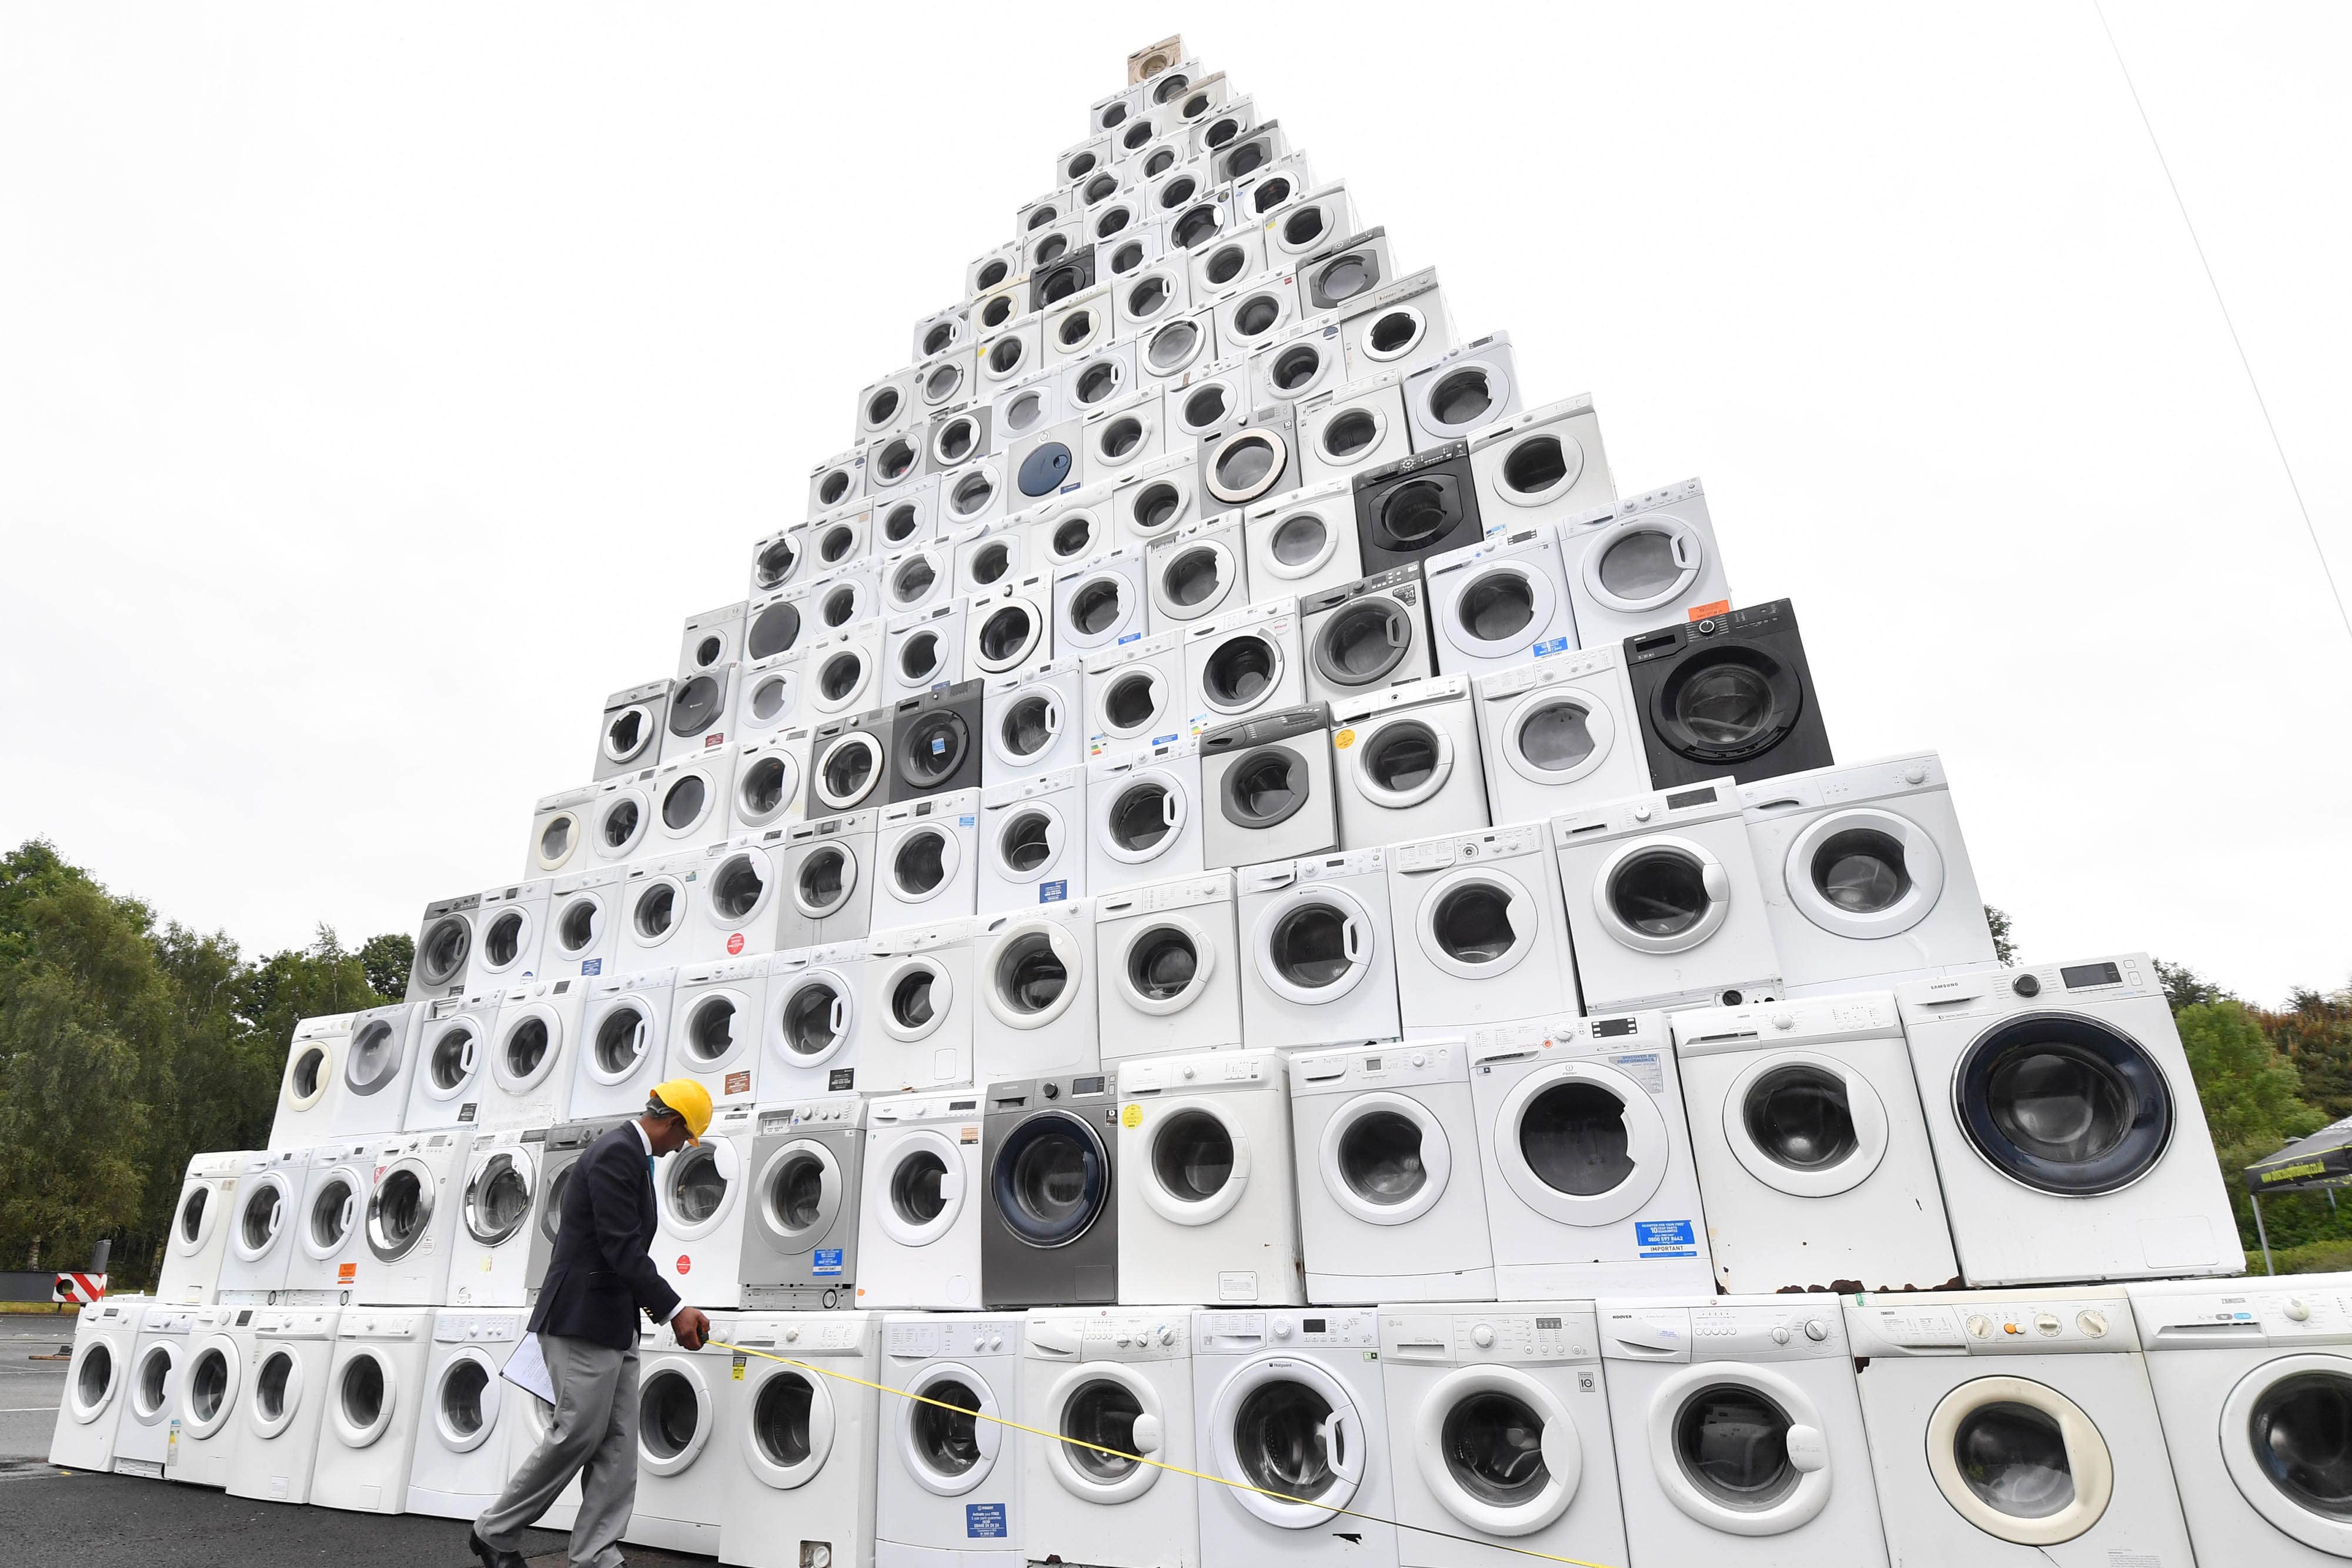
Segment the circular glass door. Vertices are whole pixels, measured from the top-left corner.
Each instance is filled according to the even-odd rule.
[[[1522,1371],[1507,1366],[1471,1366],[1445,1375],[1431,1388],[1415,1414],[1416,1458],[1423,1479],[1442,1507],[1462,1523],[1487,1534],[1513,1537],[1529,1534],[1555,1521],[1573,1501],[1581,1478],[1582,1450],[1570,1415],[1556,1395]]]
[[[77,1422],[87,1425],[110,1409],[119,1385],[120,1367],[114,1346],[102,1338],[87,1342],[78,1352],[69,1370],[68,1408]]]
[[[1026,600],[1011,599],[986,609],[971,635],[973,661],[980,674],[1003,674],[1026,661],[1035,650],[1045,623]]]
[[[1150,1108],[1142,1145],[1141,1191],[1152,1210],[1171,1223],[1191,1227],[1206,1225],[1228,1214],[1244,1195],[1253,1161],[1250,1141],[1240,1121],[1213,1098],[1164,1103]]]
[[[1343,766],[1351,769],[1358,792],[1372,804],[1384,809],[1402,810],[1425,802],[1442,789],[1452,775],[1455,752],[1452,737],[1441,727],[1425,718],[1399,717],[1359,732],[1353,746],[1339,753]]]
[[[1507,504],[1526,507],[1542,507],[1570,490],[1583,473],[1586,455],[1580,442],[1557,429],[1538,429],[1512,440],[1495,461],[1496,491]]]
[[[276,1246],[293,1200],[289,1184],[283,1174],[271,1170],[254,1179],[239,1197],[235,1226],[231,1233],[232,1250],[239,1260],[249,1264],[260,1261]]]
[[[856,889],[858,873],[857,859],[846,845],[837,841],[820,843],[803,858],[793,883],[793,896],[799,915],[817,921],[843,911]]]
[[[1726,768],[1763,755],[1791,731],[1804,709],[1803,687],[1790,668],[1759,643],[1706,644],[1685,655],[1653,694],[1651,717],[1654,735],[1676,754],[1698,765]]]
[[[1426,1214],[1444,1196],[1452,1170],[1452,1149],[1442,1124],[1419,1099],[1377,1091],[1348,1099],[1326,1125],[1318,1150],[1318,1166],[1326,1193],[1350,1215],[1368,1223],[1387,1226],[1402,1224]]]
[[[378,1179],[369,1201],[365,1228],[370,1249],[380,1261],[395,1264],[405,1259],[429,1233],[436,1204],[435,1183],[431,1171],[419,1160],[403,1157]]]
[[[2326,1554],[2352,1557],[2352,1358],[2332,1353],[2280,1356],[2255,1368],[2236,1384],[2223,1402],[2219,1427],[2223,1462],[2236,1488],[2256,1512],[2288,1536]]]
[[[2168,1145],[2175,1117],[2172,1092],[2160,1065],[2138,1041],[2085,1015],[2046,1013],[2010,1018],[1978,1038],[1962,1055],[1954,1074],[1954,1105],[1962,1131],[1979,1155],[2001,1174],[2034,1190],[2067,1197],[2096,1196],[2127,1187],[2157,1166]]]
[[[906,956],[887,966],[878,992],[881,1001],[879,1023],[892,1039],[906,1044],[917,1043],[937,1032],[953,1010],[954,994],[953,978],[940,958],[929,953]]]
[[[165,1341],[148,1344],[139,1348],[133,1371],[130,1415],[141,1424],[153,1427],[164,1419],[176,1395],[182,1352],[177,1341]]]
[[[853,810],[874,795],[887,775],[880,739],[870,730],[855,729],[832,738],[824,746],[813,766],[813,777],[818,800],[829,815]]]
[[[2113,1495],[2113,1463],[2106,1443],[2087,1414],[2062,1393],[2032,1380],[2005,1375],[1972,1379],[1944,1396],[1929,1417],[1926,1446],[1929,1474],[1945,1499],[1962,1518],[2000,1540],[2042,1548],[2075,1539],[2098,1521]]]
[[[1527,658],[1532,655],[1534,641],[1552,624],[1558,612],[1559,591],[1545,574],[1520,561],[1494,561],[1477,570],[1458,588],[1441,622],[1450,643],[1465,654],[1477,659]]]
[[[438,990],[456,985],[461,978],[472,948],[472,922],[466,915],[451,914],[436,917],[415,946],[415,974],[425,988]]]
[[[1219,1391],[1208,1420],[1217,1473],[1255,1490],[1231,1489],[1230,1495],[1253,1515],[1281,1529],[1306,1529],[1324,1524],[1353,1501],[1365,1472],[1370,1437],[1349,1391],[1329,1372],[1309,1361],[1269,1356],[1235,1369]]]
[[[1000,1453],[1004,1429],[995,1422],[1003,1414],[992,1389],[983,1375],[960,1364],[943,1363],[926,1366],[908,1384],[908,1393],[934,1404],[902,1400],[896,1424],[901,1457],[911,1478],[929,1493],[945,1497],[966,1495],[988,1478]]]
[[[1165,1016],[1181,1011],[1201,998],[1215,966],[1216,947],[1206,933],[1190,919],[1171,915],[1139,922],[1121,943],[1114,965],[1114,978],[1128,1007],[1150,1015]]]
[[[1722,1122],[1727,1145],[1749,1175],[1775,1190],[1803,1197],[1829,1197],[1858,1186],[1879,1166],[1890,1143],[1890,1124],[1885,1103],[1865,1075],[1832,1057],[1811,1051],[1765,1053],[1733,1078],[1723,1101]]]
[[[953,1227],[966,1196],[966,1168],[962,1153],[945,1134],[927,1127],[905,1133],[903,1140],[875,1160],[866,1200],[876,1207],[884,1232],[901,1247],[919,1248],[944,1238]]]
[[[480,1449],[496,1429],[502,1402],[499,1370],[482,1350],[471,1346],[461,1348],[442,1366],[428,1395],[435,1433],[444,1448],[455,1452],[471,1452]]]
[[[602,1085],[615,1086],[627,1082],[658,1046],[657,1028],[651,1010],[641,998],[624,995],[603,1011],[590,1034],[584,1064],[591,1078]]]
[[[961,867],[961,843],[940,824],[925,821],[906,831],[890,852],[886,869],[893,899],[904,905],[919,905],[934,898],[953,883]]]
[[[1131,1500],[1152,1488],[1160,1471],[1133,1457],[1154,1459],[1164,1447],[1165,1419],[1159,1396],[1146,1380],[1123,1364],[1099,1364],[1070,1368],[1049,1392],[1040,1424],[1076,1442],[1053,1442],[1045,1446],[1048,1466],[1065,1490],[1086,1502],[1108,1503]]]
[[[549,1007],[533,1004],[509,1013],[500,1012],[498,1043],[492,1054],[493,1077],[510,1094],[527,1094],[548,1080],[561,1061],[560,1017]]]
[[[1070,651],[1090,650],[1110,643],[1126,632],[1139,625],[1144,616],[1140,591],[1135,578],[1108,562],[1083,575],[1080,581],[1067,593],[1056,641],[1057,652],[1066,641]]]
[[[1288,820],[1305,807],[1311,797],[1313,777],[1307,757],[1292,745],[1270,744],[1244,753],[1225,768],[1219,789],[1218,805],[1227,822],[1251,831],[1269,829]]]
[[[1048,754],[1061,733],[1065,718],[1061,696],[1049,688],[1043,687],[1017,694],[1007,702],[989,728],[990,744],[997,760],[1015,768],[1027,767]]]
[[[308,1111],[316,1105],[331,1082],[334,1070],[331,1051],[322,1043],[314,1040],[303,1043],[290,1055],[283,1082],[282,1093],[289,1111]]]
[[[381,1439],[393,1422],[398,1402],[394,1370],[383,1352],[363,1344],[352,1352],[335,1369],[331,1406],[333,1426],[341,1440],[351,1448],[365,1448]]]
[[[638,1396],[638,1462],[645,1472],[659,1476],[675,1476],[693,1465],[709,1441],[713,1421],[712,1400],[700,1369],[680,1357],[659,1360],[643,1378]]]
[[[770,1003],[773,1031],[772,1040],[782,1066],[814,1070],[837,1058],[855,1034],[856,1009],[853,988],[838,971],[818,967],[782,980],[780,997]]]
[[[503,1244],[522,1230],[529,1219],[532,1195],[532,1182],[529,1164],[509,1151],[498,1151],[477,1167],[465,1194],[463,1218],[468,1236],[485,1248]]]
[[[1810,825],[1793,839],[1782,868],[1790,901],[1813,925],[1833,935],[1867,939],[1885,938],[1915,927],[1934,910],[1945,885],[1944,859],[1932,836],[1913,821],[1885,810],[1857,808],[1830,812]]]
[[[358,1220],[362,1189],[362,1176],[352,1167],[339,1167],[330,1173],[308,1201],[300,1232],[304,1252],[316,1262],[332,1260],[347,1243]]]
[[[391,1016],[374,1016],[362,1019],[355,1030],[346,1055],[345,1076],[346,1089],[354,1096],[363,1098],[389,1091],[396,1092],[402,1085],[406,1056],[408,1011],[404,1009],[394,1009]]]
[[[1198,620],[1224,607],[1232,594],[1240,569],[1230,542],[1222,538],[1203,538],[1192,543],[1175,545],[1157,565],[1154,577],[1156,607],[1168,621],[1181,622]]]
[[[738,1158],[733,1142],[720,1138],[679,1150],[662,1161],[667,1167],[659,1191],[664,1228],[672,1239],[691,1241],[711,1234],[725,1221],[736,1198]]]
[[[261,1353],[254,1375],[252,1396],[248,1403],[248,1429],[264,1440],[275,1438],[289,1427],[299,1409],[304,1381],[302,1363],[294,1352],[282,1345],[271,1345]]]
[[[1403,661],[1412,643],[1412,612],[1386,594],[1369,594],[1349,601],[1328,613],[1316,632],[1309,654],[1322,681],[1342,689],[1366,688],[1383,684]]]
[[[1533,783],[1563,786],[1589,776],[1606,761],[1615,738],[1615,721],[1607,706],[1590,693],[1570,685],[1548,686],[1521,699],[1504,720],[1502,755],[1512,770]]]
[[[1102,686],[1094,704],[1096,727],[1105,735],[1114,739],[1133,739],[1153,734],[1160,727],[1170,708],[1174,685],[1158,664],[1139,660],[1115,672]]]
[[[893,742],[898,782],[920,793],[939,792],[963,769],[973,741],[965,715],[950,706],[932,706],[899,730]]]
[[[1639,952],[1670,955],[1699,946],[1722,927],[1729,914],[1730,876],[1714,854],[1698,843],[1679,836],[1660,835],[1634,840],[1608,856],[1595,879],[1591,902],[1604,929],[1621,945]]]
[[[1458,478],[1453,474],[1423,471],[1388,485],[1370,501],[1370,517],[1359,513],[1366,547],[1389,556],[1413,560],[1444,549],[1457,533],[1475,530],[1468,523]]]
[[[1110,1168],[1107,1148],[1092,1126],[1071,1113],[1046,1110],[1019,1118],[996,1152],[990,1177],[995,1214],[1019,1240],[1043,1249],[1066,1246],[1085,1235],[1107,1207],[1110,1190]]]
[[[1468,979],[1491,979],[1511,972],[1533,949],[1541,930],[1540,906],[1517,876],[1498,868],[1481,866],[1446,872],[1422,893],[1416,925],[1423,956],[1444,972]]]
[[[1180,842],[1189,810],[1185,794],[1172,774],[1151,768],[1132,773],[1106,794],[1097,822],[1098,845],[1112,858],[1127,864],[1144,863],[1157,858]]]
[[[197,1439],[208,1438],[219,1432],[233,1414],[241,1381],[242,1359],[234,1342],[225,1337],[214,1337],[196,1347],[184,1377],[183,1434]]]
[[[677,1063],[690,1072],[706,1075],[720,1073],[737,1065],[751,1049],[754,1023],[747,997],[729,988],[709,989],[686,1000],[677,1042],[682,1061]]]
[[[1272,635],[1247,630],[1214,641],[1202,665],[1200,686],[1202,701],[1220,715],[1242,715],[1266,704],[1280,686],[1286,663],[1283,651]]]
[[[1323,570],[1337,554],[1342,536],[1339,530],[1319,512],[1309,508],[1285,515],[1265,532],[1252,562],[1253,571],[1261,570],[1268,574],[1270,588],[1275,580],[1296,581],[1308,578]],[[1335,432],[1345,422],[1365,412],[1350,409],[1324,424],[1319,443],[1326,461],[1343,461],[1343,454],[1332,451]],[[1366,444],[1377,439],[1378,430],[1367,428]]]
[[[1036,883],[1060,865],[1068,833],[1059,809],[1040,801],[1024,803],[1001,812],[989,840],[998,879],[1018,884]]]
[[[1670,1149],[1666,1124],[1654,1097],[1614,1069],[1596,1061],[1553,1062],[1528,1074],[1507,1094],[1495,1117],[1493,1153],[1507,1185],[1531,1209],[1565,1224],[1586,1227],[1617,1224],[1633,1217],[1657,1193],[1664,1178]]]
[[[1706,540],[1694,526],[1668,515],[1654,514],[1629,518],[1608,527],[1587,542],[1580,559],[1584,589],[1600,606],[1625,614],[1645,614],[1664,607],[1691,590],[1706,563]]]
[[[1377,932],[1364,906],[1352,894],[1328,883],[1288,890],[1259,914],[1254,938],[1255,958],[1260,979],[1283,1000],[1304,1005],[1326,1005],[1349,996],[1360,986],[1376,958]]]
[[[1066,1015],[1085,990],[1086,954],[1072,929],[1060,921],[1035,916],[1015,921],[992,936],[983,988],[989,1009],[1006,1027],[1024,1030],[1042,1030]]]
[[[1667,1499],[1691,1518],[1717,1531],[1746,1536],[1778,1535],[1795,1529],[1817,1516],[1828,1501],[1832,1481],[1821,1417],[1811,1398],[1791,1380],[1769,1368],[1729,1363],[1687,1365],[1668,1375],[1652,1399],[1649,1414],[1652,1461]]]
[[[761,1237],[774,1252],[789,1257],[810,1253],[830,1232],[843,1202],[845,1177],[837,1159],[830,1149],[816,1141],[796,1139],[770,1154],[754,1179],[755,1213]]]
[[[418,1087],[429,1100],[443,1103],[463,1099],[474,1090],[484,1044],[477,1019],[462,1015],[445,1023],[428,1037],[420,1061]]]

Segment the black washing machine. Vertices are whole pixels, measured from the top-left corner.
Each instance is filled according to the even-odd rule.
[[[1341,702],[1400,683],[1426,678],[1435,673],[1422,567],[1411,563],[1300,599],[1299,614],[1304,653],[1306,695],[1311,701]]]
[[[1104,1074],[1003,1082],[987,1086],[982,1128],[982,1302],[988,1310],[1113,1303],[1118,1298],[1118,1203],[1113,1183],[1118,1109],[1115,1083]]]
[[[1353,496],[1362,564],[1368,573],[1423,561],[1429,556],[1476,544],[1484,535],[1466,441],[1452,441],[1360,475],[1354,479]]]
[[[985,682],[974,678],[900,700],[894,707],[888,803],[981,787],[982,769],[981,739]]]
[[[1097,264],[1096,247],[1090,244],[1074,246],[1050,264],[1034,270],[1029,280],[1031,312],[1036,312],[1093,287],[1097,280]]]
[[[1780,600],[1631,636],[1622,643],[1654,788],[1664,789],[1728,775],[1742,784],[1834,764],[1791,601]]]

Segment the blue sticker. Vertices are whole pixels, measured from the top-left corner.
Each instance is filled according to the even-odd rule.
[[[1066,901],[1068,896],[1066,878],[1054,881],[1042,883],[1039,887],[1039,903],[1045,903]]]
[[[1122,645],[1141,639],[1142,633],[1139,632],[1130,633],[1123,634],[1117,638],[1114,645]]]
[[[1538,658],[1571,650],[1570,640],[1563,636],[1538,642],[1533,646],[1533,656]]]
[[[961,814],[958,819],[958,825],[961,828],[971,828],[976,825],[976,816],[970,814]]]
[[[814,1252],[813,1274],[821,1277],[830,1276],[838,1277],[844,1272],[844,1250],[840,1249],[816,1249]]]
[[[1171,743],[1180,738],[1178,735],[1172,732],[1166,735],[1154,737],[1149,744],[1152,747],[1157,747]]]
[[[602,959],[583,960],[581,966],[582,977],[601,976]]]
[[[931,743],[931,750],[935,756],[943,754],[947,748],[944,736],[935,736]]]
[[[1007,1509],[1003,1503],[971,1503],[965,1506],[968,1539],[1005,1539],[1007,1535]]]
[[[1638,1245],[1643,1258],[1693,1258],[1696,1256],[1694,1223],[1687,1220],[1636,1221],[1635,1226]]]

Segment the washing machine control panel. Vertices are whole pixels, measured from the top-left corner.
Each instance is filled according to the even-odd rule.
[[[1891,1301],[1854,1305],[1846,1314],[1856,1356],[1899,1354],[2038,1354],[2137,1350],[2139,1346],[2129,1302],[2117,1293],[2094,1297],[1970,1298],[1963,1301]]]
[[[957,1315],[948,1318],[887,1322],[884,1330],[884,1351],[888,1356],[909,1359],[931,1359],[1017,1353],[1022,1343],[1023,1320],[1018,1316]]]
[[[2290,1344],[2316,1342],[2352,1342],[2352,1296],[2323,1289],[2291,1289],[2258,1291],[2215,1289],[2193,1293],[2135,1295],[2131,1305],[2142,1340],[2149,1349],[2224,1347],[2250,1344]]]
[[[446,1343],[509,1343],[520,1340],[527,1314],[513,1312],[476,1313],[472,1314],[443,1311],[435,1318],[433,1337],[436,1342]]]
[[[1371,1310],[1297,1310],[1276,1312],[1202,1312],[1195,1317],[1194,1331],[1202,1353],[1320,1348],[1349,1348],[1376,1352],[1380,1343],[1379,1321]]]
[[[1380,1348],[1384,1360],[1433,1364],[1536,1364],[1588,1361],[1597,1359],[1596,1316],[1590,1303],[1569,1303],[1502,1306],[1473,1313],[1401,1312],[1383,1314],[1380,1321]]]

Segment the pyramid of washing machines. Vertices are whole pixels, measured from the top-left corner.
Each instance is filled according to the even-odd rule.
[[[428,907],[404,1003],[300,1029],[269,1150],[195,1161],[158,1297],[89,1309],[58,1456],[339,1508],[473,1514],[545,1429],[543,1406],[499,1380],[544,1268],[570,1162],[669,1075],[701,1079],[720,1108],[704,1145],[661,1162],[659,1266],[728,1339],[798,1364],[645,1341],[634,1540],[758,1564],[1502,1563],[1528,1551],[1605,1563],[2190,1562],[2338,1562],[2352,1551],[2352,1281],[2247,1292],[2208,1130],[2149,958],[2000,967],[1938,757],[1836,763],[1791,601],[1738,595],[1698,481],[1620,493],[1591,400],[1529,397],[1506,335],[1461,336],[1435,271],[1416,270],[1258,103],[1169,44],[1144,52],[950,307],[916,323],[910,364],[855,394],[856,444],[811,476],[806,518],[753,545],[748,597],[688,620],[677,671],[613,697],[598,724],[593,781],[539,802],[520,881]],[[1100,1449],[1015,1433],[949,1407],[1024,1422]]]

